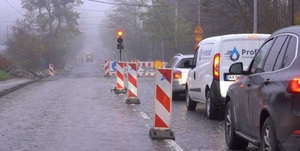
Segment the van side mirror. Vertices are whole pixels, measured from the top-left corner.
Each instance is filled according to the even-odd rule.
[[[229,69],[229,73],[232,74],[243,74],[244,70],[243,72],[243,63],[242,62],[239,62],[232,64]]]

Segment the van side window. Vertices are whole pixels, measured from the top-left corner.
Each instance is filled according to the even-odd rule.
[[[267,56],[270,49],[274,41],[274,38],[271,39],[266,42],[265,42],[256,55],[253,61],[253,63],[250,70],[250,73],[258,73],[263,72],[263,67],[266,57]]]
[[[200,49],[201,48],[197,47],[194,54],[194,58],[192,64],[194,66],[196,66],[197,61],[198,57],[198,54]]]
[[[285,44],[287,48],[281,51],[275,65],[274,70],[276,70],[284,68],[290,65],[291,65],[291,64],[295,57],[297,42],[297,38],[293,36],[290,36],[290,38],[289,42],[285,42],[288,44]]]
[[[278,36],[275,41],[271,49],[270,50],[265,63],[264,68],[263,67],[264,72],[273,71],[273,68],[276,61],[278,57],[278,55],[280,52],[281,51],[285,51],[286,49],[287,44],[286,40],[288,36],[284,35],[280,36]]]

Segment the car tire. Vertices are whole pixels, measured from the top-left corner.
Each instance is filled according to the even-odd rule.
[[[188,90],[186,90],[186,106],[188,110],[195,110],[197,105],[197,102],[194,101],[190,98]]]
[[[179,98],[179,94],[175,92],[172,92],[172,100],[177,100]]]
[[[261,150],[268,150],[277,151],[279,150],[278,143],[276,135],[274,128],[273,123],[270,117],[268,117],[265,121],[263,127],[261,137],[261,146],[260,144]]]
[[[226,143],[229,149],[234,150],[242,150],[246,149],[249,143],[249,142],[242,138],[236,135],[233,120],[233,114],[231,104],[231,102],[229,101],[226,106],[225,111],[225,137]]]
[[[207,118],[210,119],[216,119],[220,113],[220,111],[217,106],[214,105],[211,100],[211,95],[210,90],[207,90],[206,93],[206,110]]]

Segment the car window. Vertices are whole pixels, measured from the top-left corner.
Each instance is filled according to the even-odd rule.
[[[275,38],[273,38],[269,40],[265,43],[263,45],[258,52],[255,57],[253,61],[253,63],[250,70],[250,73],[256,73],[263,72],[263,67],[266,56],[267,56],[270,49],[273,43],[274,39]]]
[[[285,44],[287,43],[286,40],[288,36],[284,35],[280,35],[282,36],[278,36],[274,42],[274,43],[268,54],[263,70],[265,71],[263,72],[272,71],[273,71],[273,68],[278,57],[278,53],[279,55],[280,51],[284,51],[286,50],[286,46]]]
[[[289,66],[293,61],[295,57],[296,53],[297,43],[297,38],[293,36],[292,36],[288,45],[287,50],[284,56],[284,60],[282,62],[282,68]]]
[[[193,58],[185,58],[183,59],[182,59],[177,63],[175,67],[178,68],[190,68],[190,66],[186,66],[186,65],[188,61],[188,65],[192,64]]]
[[[279,54],[274,67],[274,71],[277,70],[281,69],[287,66],[289,66],[292,60],[294,58],[296,46],[296,38],[292,36],[289,36],[289,37],[286,41],[282,49]],[[288,54],[287,49],[294,49],[289,56],[286,55]],[[287,60],[290,60],[288,64],[287,61]],[[293,55],[292,57],[289,57],[290,56]],[[291,59],[289,58],[293,58],[292,59]],[[295,48],[292,48],[293,47]]]
[[[176,63],[179,59],[177,58],[172,58],[166,66],[166,68],[170,68],[174,67]]]

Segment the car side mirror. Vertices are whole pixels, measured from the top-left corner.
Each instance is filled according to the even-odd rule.
[[[229,73],[232,74],[243,74],[244,70],[243,72],[243,63],[242,62],[239,62],[232,64],[229,69]]]

